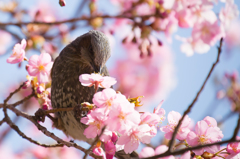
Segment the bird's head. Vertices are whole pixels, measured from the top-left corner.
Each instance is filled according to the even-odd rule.
[[[106,35],[99,31],[93,30],[92,30],[87,33],[79,37],[71,43],[67,48],[73,50],[70,54],[68,50],[67,57],[72,61],[84,63],[84,65],[88,65],[88,66],[93,68],[94,72],[99,73],[104,65],[111,55],[109,42],[108,41],[108,37],[107,39]]]

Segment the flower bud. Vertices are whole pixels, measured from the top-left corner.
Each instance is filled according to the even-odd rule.
[[[38,94],[40,94],[44,92],[46,90],[40,85],[39,85],[36,90]]]
[[[66,4],[65,0],[59,0],[59,3],[61,7],[66,6]]]
[[[118,136],[116,132],[112,132],[111,142],[112,141],[114,143],[118,140]]]
[[[202,154],[203,159],[204,158],[205,159],[210,159],[214,157],[215,157],[215,155],[206,151]]]
[[[48,104],[46,103],[45,102],[42,106],[43,111],[44,110],[48,110]]]

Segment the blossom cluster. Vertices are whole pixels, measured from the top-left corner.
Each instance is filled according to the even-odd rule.
[[[157,37],[152,36],[151,32],[154,31],[160,32],[164,32],[169,41],[171,41],[171,35],[177,31],[178,27],[183,28],[192,28],[191,36],[187,38],[177,36],[177,40],[178,39],[183,42],[180,48],[187,56],[192,56],[194,52],[199,53],[205,53],[209,51],[211,46],[214,46],[217,41],[222,37],[225,37],[231,30],[232,23],[238,18],[239,12],[237,6],[234,2],[234,0],[221,1],[225,3],[225,7],[221,8],[218,15],[213,11],[215,6],[218,2],[218,0],[212,1],[195,0],[193,1],[181,0],[183,1],[170,0],[166,0],[158,1],[160,0],[142,1],[138,2],[134,1],[112,0],[113,4],[120,5],[123,12],[127,12],[133,9],[137,15],[149,15],[158,13],[161,17],[152,17],[146,20],[138,20],[145,24],[145,26],[135,24],[132,32],[128,34],[126,38],[124,38],[124,42],[128,42],[137,43],[139,46],[141,55],[147,54],[145,53],[151,54],[150,48],[152,39]],[[125,22],[130,24],[133,22]],[[116,24],[120,24],[117,21]]]
[[[88,138],[94,138],[101,133],[104,126],[107,126],[103,134],[100,138],[107,145],[111,144],[113,148],[114,147],[113,143],[116,142],[116,146],[114,149],[113,156],[115,151],[122,147],[126,153],[130,153],[137,149],[140,143],[150,143],[151,138],[157,134],[157,128],[158,124],[165,120],[165,116],[164,118],[165,113],[164,109],[160,108],[162,103],[155,109],[153,113],[148,112],[140,113],[134,109],[136,104],[130,103],[128,99],[123,95],[119,92],[117,92],[111,88],[107,88],[112,85],[108,85],[106,88],[99,92],[95,93],[92,100],[94,105],[96,105],[96,109],[90,110],[86,117],[81,118],[81,122],[89,126],[84,130],[84,135]],[[87,85],[85,84],[89,82],[96,83],[97,77],[98,75],[93,74],[89,75],[83,74],[80,78],[82,85]],[[103,84],[105,79],[109,81],[116,81],[110,77],[104,77],[98,81]],[[117,140],[111,140],[112,136],[117,133],[121,135]],[[91,80],[87,81],[81,80],[90,76]],[[95,77],[95,81],[91,79]]]

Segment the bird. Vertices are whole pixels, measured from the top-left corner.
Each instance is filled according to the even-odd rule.
[[[103,33],[96,30],[92,30],[80,36],[73,41],[69,44],[60,52],[59,56],[55,60],[51,72],[51,77],[52,81],[51,86],[51,104],[53,108],[58,108],[75,107],[80,105],[81,103],[86,102],[92,103],[92,99],[95,92],[94,87],[88,87],[82,86],[79,80],[79,76],[82,74],[100,73],[104,76],[109,76],[109,73],[106,64],[111,55],[110,46],[107,36]],[[80,122],[81,117],[83,117],[85,113],[76,115],[75,111],[62,111],[54,113],[56,120],[53,124],[53,126],[61,130],[68,136],[70,136],[74,139],[85,141],[90,144],[94,140],[86,138],[84,134],[84,129],[88,126]],[[130,158],[130,156],[126,154],[122,151],[116,153],[117,158]]]

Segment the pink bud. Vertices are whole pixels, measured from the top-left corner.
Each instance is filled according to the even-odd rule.
[[[24,82],[24,84],[22,88],[25,89],[29,87],[31,83],[31,81],[28,81]]]
[[[107,159],[112,159],[116,151],[116,147],[115,146],[111,140],[107,141],[104,145],[104,146],[106,154],[110,154],[107,156]]]
[[[59,3],[61,7],[66,6],[66,2],[63,0],[59,0]]]
[[[43,111],[44,110],[48,110],[48,104],[46,103],[45,102],[42,106]]]
[[[112,132],[111,142],[112,141],[114,143],[118,140],[118,136],[116,132]]]
[[[99,156],[103,156],[103,158],[105,158],[105,154],[103,149],[100,147],[95,147],[92,152],[97,155]]]
[[[36,90],[38,94],[40,94],[45,90],[41,85],[39,86],[38,86]]]

